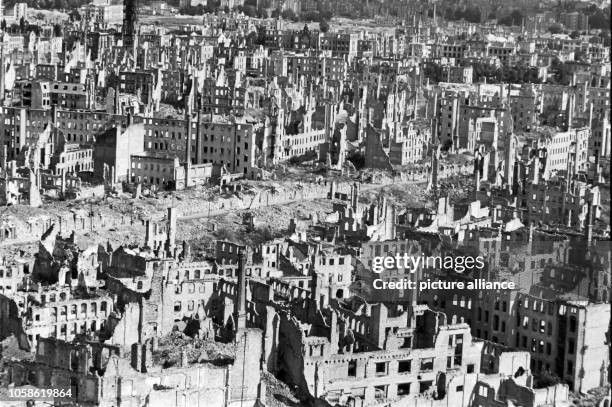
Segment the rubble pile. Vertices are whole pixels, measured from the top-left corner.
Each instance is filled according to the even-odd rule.
[[[192,338],[179,331],[174,331],[159,339],[159,345],[158,349],[153,351],[153,360],[155,364],[166,367],[170,367],[180,363],[183,351],[187,353],[187,359],[189,363],[203,363],[226,364],[234,360],[234,351],[232,345],[208,339]]]
[[[266,386],[266,403],[268,407],[297,407],[303,405],[288,385],[279,380],[270,373],[265,372],[262,376],[263,381]]]
[[[585,394],[575,393],[570,393],[570,400],[573,406],[580,407],[599,407],[606,396],[610,394],[610,385],[607,386],[596,388],[589,391]]]

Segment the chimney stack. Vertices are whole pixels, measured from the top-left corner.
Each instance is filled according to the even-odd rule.
[[[172,257],[174,253],[175,244],[176,236],[176,231],[177,217],[176,208],[172,207],[168,207],[168,224],[166,246],[167,256]]]
[[[237,330],[244,329],[246,328],[246,279],[246,272],[245,268],[247,260],[246,250],[243,246],[238,249],[238,284],[237,297],[235,305],[235,311],[237,324],[236,325]]]
[[[192,123],[191,119],[193,106],[193,102],[195,97],[196,87],[196,81],[195,76],[192,76],[191,81],[189,92],[184,96],[185,100],[185,111],[186,135],[185,180],[185,189],[190,186],[191,154],[192,132]]]
[[[585,236],[587,243],[587,245],[590,245],[592,241],[593,230],[593,209],[592,198],[589,198],[587,214],[586,223]]]
[[[351,204],[352,208],[355,213],[357,212],[358,200],[358,198],[360,190],[360,185],[355,182],[352,187],[351,190]]]
[[[145,246],[154,249],[154,243],[155,235],[154,231],[155,229],[155,225],[150,219],[146,219],[148,220],[145,220]]]
[[[567,130],[570,130],[572,127],[574,117],[575,97],[575,96],[572,92],[569,97],[567,109]]]

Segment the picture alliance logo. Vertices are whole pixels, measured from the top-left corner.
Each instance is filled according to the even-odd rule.
[[[414,273],[420,268],[444,270],[453,270],[458,273],[463,273],[475,269],[482,270],[485,266],[485,262],[484,257],[480,256],[424,256],[426,255],[416,256],[405,253],[392,256],[377,256],[372,259],[372,272],[379,274],[386,270],[405,270]]]

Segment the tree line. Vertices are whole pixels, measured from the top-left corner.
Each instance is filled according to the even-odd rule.
[[[475,23],[480,23],[482,18],[481,11],[478,7],[460,7],[452,8],[450,7],[445,10],[444,15],[445,20],[453,21],[464,20],[468,22]]]

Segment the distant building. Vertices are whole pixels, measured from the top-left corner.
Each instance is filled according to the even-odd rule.
[[[588,16],[581,12],[575,11],[573,12],[561,13],[559,16],[559,22],[565,26],[568,30],[575,31],[584,31],[588,30]]]
[[[185,189],[185,171],[190,171],[190,183],[189,187],[200,185],[205,185],[209,183],[213,174],[213,164],[211,163],[188,166],[180,163],[178,158],[158,157],[153,155],[141,154],[131,155],[130,183],[141,183],[144,185],[154,185],[158,187],[173,190],[180,190]]]
[[[472,66],[450,66],[446,68],[448,71],[448,76],[449,82],[471,84],[473,80],[473,70]]]
[[[13,17],[15,21],[20,21],[22,17],[23,18],[27,18],[28,7],[27,3],[16,3],[14,6],[13,13]],[[1,8],[0,6],[0,11],[4,11],[2,6]]]
[[[128,122],[126,129],[120,126],[111,128],[105,131],[97,136],[93,151],[94,161],[94,172],[100,177],[104,177],[109,183],[129,182],[131,173],[131,155],[143,154],[144,146],[144,136],[145,132],[142,124],[132,124]]]
[[[86,84],[74,83],[50,82],[40,81],[32,82],[31,97],[31,107],[38,109],[49,109],[53,106],[66,109],[88,109],[92,106],[91,93]]]
[[[88,4],[81,7],[80,11],[82,18],[91,23],[97,24],[101,27],[114,24],[121,24],[123,13],[123,5],[119,4],[104,4],[100,5]]]

